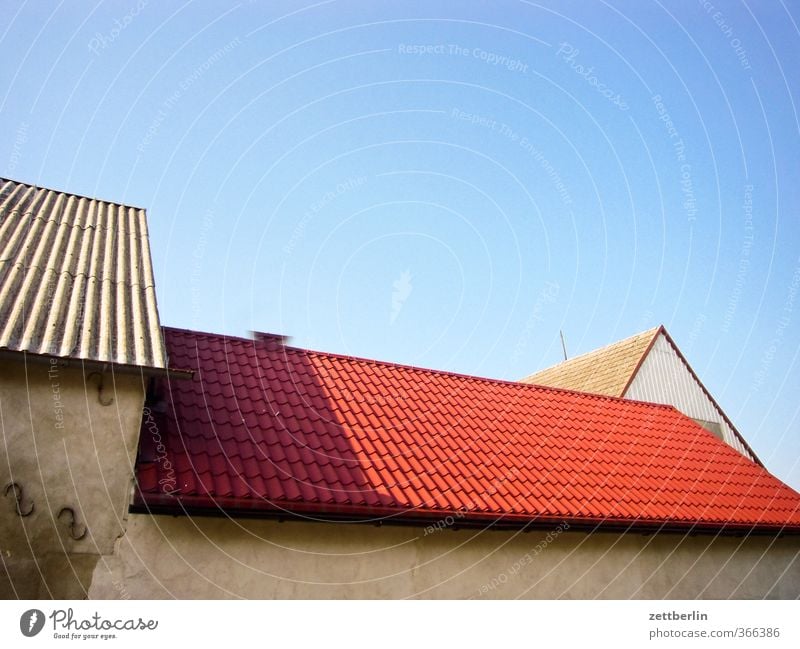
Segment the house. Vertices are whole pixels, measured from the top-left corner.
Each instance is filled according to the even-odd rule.
[[[104,340],[104,358],[71,358],[76,345],[45,346],[41,331],[4,363],[0,405],[7,457],[0,457],[2,478],[16,483],[1,520],[6,594],[45,597],[53,595],[101,598],[366,598],[441,597],[458,598],[797,597],[800,593],[800,495],[673,406],[532,384],[475,377],[293,347],[280,335],[256,333],[246,338],[163,327],[146,343],[120,344],[146,335],[141,321],[126,324],[116,307],[114,316],[97,319],[93,335]],[[47,391],[27,392],[27,377],[56,358],[74,370],[69,401],[63,402],[65,431],[56,435]],[[0,224],[0,244],[4,249],[13,219],[62,219],[73,212],[51,209],[61,194],[50,203],[19,204],[9,199]],[[138,285],[128,273],[119,273],[121,302],[142,301],[136,286],[153,287],[151,276]],[[108,386],[124,376],[125,411],[114,421],[93,422],[124,403]],[[149,268],[149,248],[139,239],[139,259],[124,268]],[[94,450],[78,458],[67,451],[82,440],[92,440]],[[34,591],[26,585],[40,565],[46,568]],[[123,239],[125,220],[105,224]],[[16,185],[17,197],[45,190]],[[39,268],[47,254],[34,265],[22,254],[23,269]],[[42,302],[27,301],[30,320]],[[94,213],[122,210],[104,202]],[[37,464],[42,438],[47,459]],[[88,200],[64,196],[61,204]]]
[[[569,359],[524,378],[523,382],[544,385],[650,402],[672,405],[745,456],[758,463],[759,459],[698,377],[665,328],[661,325],[600,349]]]
[[[81,197],[0,178],[0,424],[3,438],[0,447],[0,508],[0,597],[84,597],[96,563],[113,552],[115,542],[124,532],[131,490],[131,480],[148,377],[166,369],[166,353],[161,337],[144,210],[97,199]]]

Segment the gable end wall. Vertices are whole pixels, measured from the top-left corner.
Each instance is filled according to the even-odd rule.
[[[708,396],[663,334],[660,333],[623,397],[631,399],[673,405],[680,411],[692,418],[718,423],[722,430],[724,441],[743,455],[751,459],[755,459],[740,441],[719,410]]]

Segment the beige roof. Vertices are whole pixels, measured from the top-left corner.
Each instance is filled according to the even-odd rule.
[[[593,393],[617,397],[622,397],[641,361],[661,328],[657,327],[589,353],[572,358],[524,378],[522,382]]]
[[[0,178],[0,349],[129,365],[165,368],[166,356],[160,330],[145,213],[142,209],[42,188]]]

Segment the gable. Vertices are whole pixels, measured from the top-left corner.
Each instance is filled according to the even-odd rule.
[[[634,373],[655,336],[661,329],[654,328],[594,351],[569,359],[524,378],[521,382],[617,397],[622,396]]]
[[[713,432],[720,431],[721,439],[747,457],[754,460],[755,456],[732,425],[724,413],[697,378],[666,334],[662,330],[659,334],[642,362],[623,396],[627,398],[654,403],[670,404],[705,427]]]

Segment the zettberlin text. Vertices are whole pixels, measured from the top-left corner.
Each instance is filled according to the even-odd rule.
[[[708,620],[708,614],[696,610],[688,613],[683,613],[672,611],[657,613],[649,613],[649,620],[662,621],[703,621]]]

